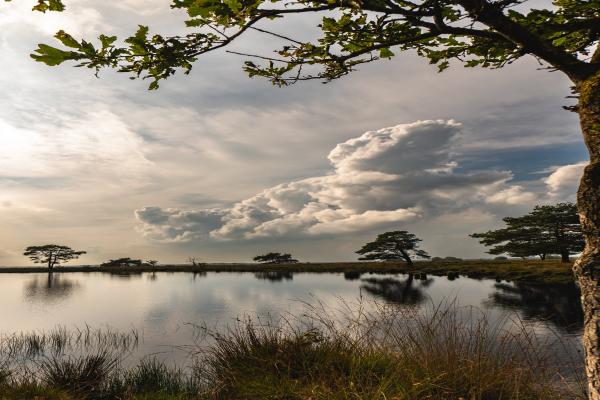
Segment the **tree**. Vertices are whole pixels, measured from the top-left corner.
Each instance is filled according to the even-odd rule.
[[[366,244],[359,250],[356,253],[364,256],[359,260],[404,260],[409,266],[413,264],[411,257],[431,258],[424,250],[418,249],[418,243],[422,241],[414,235],[406,231],[393,231],[383,233],[377,236],[376,240]]]
[[[51,244],[46,245],[36,246],[30,246],[25,249],[23,255],[28,257],[36,263],[46,264],[50,270],[64,262],[79,258],[80,255],[86,254],[86,251],[76,251],[67,246]]]
[[[114,260],[110,260],[101,264],[100,266],[103,267],[137,267],[142,266],[143,262],[139,259],[132,259],[128,257],[124,258],[119,258]]]
[[[512,218],[508,217],[502,219],[508,227],[502,229],[480,233],[475,233],[469,236],[480,239],[480,243],[486,246],[493,246],[487,253],[494,254],[507,254],[514,257],[521,257],[538,256],[543,260],[549,255],[557,254],[561,256],[562,262],[569,262],[570,255],[581,252],[584,247],[584,240],[576,206],[572,203],[560,203],[553,205],[536,206],[533,211],[524,216]]]
[[[253,258],[254,261],[264,263],[279,264],[296,263],[299,261],[292,258],[291,254],[287,253],[278,253],[273,252],[257,256]]]
[[[294,2],[283,0],[173,0],[172,7],[186,11],[189,17],[185,24],[193,30],[182,36],[166,36],[149,33],[149,27],[142,26],[121,45],[114,36],[101,35],[97,45],[85,40],[78,40],[62,30],[55,35],[64,48],[40,44],[31,57],[52,66],[71,60],[96,71],[107,67],[151,80],[150,89],[158,89],[158,82],[171,76],[179,69],[189,74],[194,62],[203,54],[225,48],[249,31],[259,32],[286,42],[272,55],[245,54],[236,50],[228,52],[248,56],[244,68],[250,76],[263,76],[279,86],[316,78],[327,82],[349,74],[360,64],[393,57],[396,51],[413,50],[444,71],[453,60],[469,67],[501,68],[524,56],[532,56],[553,71],[560,71],[570,80],[578,104],[565,108],[578,113],[584,140],[590,155],[590,162],[584,171],[577,197],[585,244],[583,254],[572,267],[581,287],[585,319],[584,342],[590,399],[600,400],[600,274],[597,270],[600,265],[600,45],[600,0],[554,0],[550,9],[536,9],[534,0],[299,0]],[[319,26],[323,34],[317,41],[304,41],[264,28],[268,22],[293,14],[319,14],[324,14]],[[62,11],[64,6],[61,0],[38,0],[37,11]]]

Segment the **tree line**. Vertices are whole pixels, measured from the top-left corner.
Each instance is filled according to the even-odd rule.
[[[572,203],[560,203],[553,205],[538,205],[528,214],[518,217],[507,217],[503,219],[506,226],[500,229],[479,233],[474,233],[469,236],[480,240],[480,244],[490,248],[487,253],[495,255],[504,254],[518,258],[539,257],[543,260],[552,255],[559,255],[562,262],[569,262],[572,254],[580,253],[584,247],[584,240],[576,206]],[[404,230],[380,233],[375,240],[364,244],[356,253],[361,256],[358,260],[375,260],[380,261],[401,260],[412,266],[414,259],[430,259],[430,255],[420,247],[421,240],[416,235]],[[31,258],[34,263],[46,264],[51,271],[56,266],[78,258],[87,252],[60,245],[28,246],[23,254]],[[274,264],[289,264],[299,262],[288,253],[271,252],[252,258],[256,262]],[[100,265],[104,267],[115,267],[156,266],[158,262],[154,260],[131,259],[127,257],[108,261]],[[202,265],[194,258],[189,258],[193,266]]]

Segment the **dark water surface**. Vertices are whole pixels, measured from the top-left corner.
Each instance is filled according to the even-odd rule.
[[[356,303],[362,298],[367,304],[373,300],[424,309],[446,301],[456,300],[461,306],[474,306],[486,313],[491,320],[506,318],[507,313],[522,320],[542,335],[547,334],[558,335],[563,341],[578,344],[583,318],[580,308],[579,291],[575,284],[534,284],[501,282],[463,278],[449,279],[444,277],[370,274],[290,273],[209,273],[204,274],[184,273],[147,273],[120,275],[104,273],[0,274],[0,334],[49,330],[61,325],[69,329],[90,326],[94,328],[110,327],[119,330],[138,329],[142,338],[134,358],[143,354],[158,353],[161,357],[177,359],[181,357],[173,346],[192,344],[194,330],[190,324],[205,324],[209,326],[219,326],[234,323],[239,316],[258,316],[276,319],[282,315],[302,313],[308,303],[320,302],[335,309],[341,302]]]

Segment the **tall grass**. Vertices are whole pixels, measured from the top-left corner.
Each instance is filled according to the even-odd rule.
[[[305,323],[287,320],[279,325],[244,322],[224,333],[213,333],[216,344],[206,349],[203,375],[207,380],[211,399],[382,399],[465,399],[473,400],[506,399],[574,399],[582,396],[582,387],[574,377],[580,372],[572,370],[573,376],[565,377],[565,360],[555,359],[556,342],[539,337],[516,321],[517,330],[507,331],[507,324],[491,323],[484,313],[448,304],[421,314],[411,309],[382,306],[374,312],[366,312],[359,307],[342,323],[319,307],[311,308]],[[574,360],[572,368],[579,368],[579,360]]]
[[[107,399],[292,400],[481,400],[580,399],[585,395],[576,378],[581,371],[581,360],[574,360],[570,375],[567,360],[556,358],[557,343],[538,336],[518,321],[508,324],[492,322],[482,312],[450,303],[421,312],[408,308],[381,306],[370,308],[361,304],[344,306],[340,309],[328,309],[323,306],[308,306],[306,313],[274,322],[247,318],[223,331],[204,330],[210,340],[193,350],[194,365],[186,369],[171,367],[153,358],[144,359],[135,367],[126,369],[109,353],[96,353],[78,357],[50,357],[42,360],[25,379],[8,374],[0,387],[0,399],[35,398],[17,396],[27,390],[42,399]]]
[[[127,332],[119,332],[109,328],[101,329],[96,329],[86,325],[86,328],[77,328],[69,330],[65,327],[61,326],[47,332],[29,332],[0,336],[0,359],[4,358],[25,357],[33,358],[43,355],[59,355],[66,352],[95,350],[102,349],[110,349],[116,352],[126,353],[136,349],[140,340],[140,336],[137,330],[133,329]]]

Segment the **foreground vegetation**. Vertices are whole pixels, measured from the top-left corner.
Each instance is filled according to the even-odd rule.
[[[314,307],[301,319],[288,319],[276,324],[263,324],[258,321],[245,320],[221,333],[206,331],[207,345],[194,347],[190,355],[194,361],[184,369],[172,367],[153,358],[143,359],[134,367],[124,368],[121,355],[137,342],[113,332],[71,334],[61,329],[48,335],[22,335],[0,339],[0,399],[76,400],[117,399],[280,400],[328,399],[400,400],[445,399],[493,400],[542,399],[584,399],[584,392],[578,379],[581,360],[558,359],[560,344],[540,339],[524,327],[509,331],[501,324],[491,325],[482,313],[452,305],[442,308],[431,308],[424,314],[415,314],[414,310],[382,307],[370,312],[359,306],[347,306],[346,317],[322,317],[330,314]],[[73,347],[80,349],[91,344],[92,352],[73,351]]]
[[[53,272],[97,272],[120,273],[153,272],[296,272],[329,273],[408,273],[430,274],[437,276],[448,276],[452,278],[463,276],[479,279],[484,278],[503,280],[558,283],[573,282],[573,275],[570,263],[562,263],[558,260],[455,260],[441,260],[439,261],[419,261],[410,266],[403,262],[394,261],[384,262],[355,262],[321,263],[265,264],[207,264],[185,265],[149,265],[110,267],[90,266],[55,267]],[[2,267],[0,273],[33,273],[48,272],[48,269],[40,267]]]

